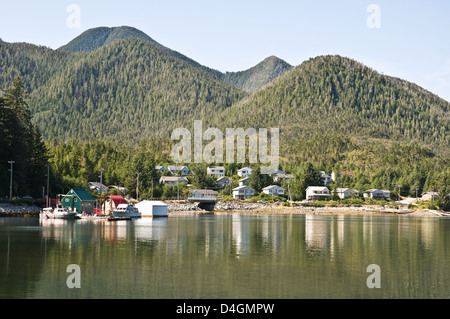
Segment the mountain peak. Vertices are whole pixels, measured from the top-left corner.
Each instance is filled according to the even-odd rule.
[[[74,52],[87,51],[92,51],[115,40],[127,38],[134,38],[144,40],[156,44],[157,42],[143,32],[135,28],[127,26],[122,26],[118,27],[99,27],[86,30],[81,34],[65,45],[58,49]]]
[[[274,79],[282,75],[293,67],[283,60],[273,55],[268,57],[253,67],[247,70],[238,72],[227,72],[224,77],[225,81],[247,92],[254,92],[265,86]]]

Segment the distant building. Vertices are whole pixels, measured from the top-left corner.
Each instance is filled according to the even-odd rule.
[[[170,186],[174,186],[179,183],[188,182],[187,178],[183,177],[173,176],[163,176],[159,179],[159,183],[162,184],[167,184]]]
[[[104,214],[109,215],[111,215],[113,210],[117,209],[118,205],[121,204],[126,204],[128,203],[125,198],[119,195],[109,195],[105,198],[105,202],[102,208],[104,209]]]
[[[376,200],[384,200],[386,199],[385,194],[386,193],[381,190],[377,189],[371,189],[364,191],[363,196],[365,198],[370,198]]]
[[[205,189],[194,189],[189,191],[190,193],[190,197],[189,195],[188,200],[198,201],[200,202],[205,201],[207,202],[212,201],[216,201],[217,199],[218,192],[213,190]]]
[[[359,195],[359,191],[348,188],[336,188],[336,195],[341,199],[345,199],[349,198],[358,197]]]
[[[320,171],[321,176],[320,176],[322,180],[323,184],[323,185],[327,186],[331,184],[333,180],[332,179],[330,175],[326,174],[326,172],[324,171]]]
[[[94,213],[94,198],[90,195],[88,191],[84,189],[72,189],[62,198],[62,207],[72,207],[72,203],[75,210],[79,213],[86,213],[90,214]]]
[[[222,166],[211,166],[207,168],[207,175],[212,176],[220,177],[225,176],[225,168]]]
[[[119,190],[123,195],[126,195],[128,193],[128,189],[122,186],[112,185],[110,185],[108,186],[110,190],[115,189]]]
[[[165,170],[165,166],[155,166],[155,169],[161,172],[162,174]]]
[[[438,192],[434,192],[430,191],[431,192],[426,192],[422,193],[422,200],[429,200],[434,201],[438,199],[439,195],[439,193]]]
[[[285,189],[277,185],[271,185],[262,189],[263,193],[270,195],[277,196],[283,196],[285,191]]]
[[[248,186],[240,186],[238,187],[233,189],[233,198],[236,199],[243,200],[248,199],[253,197],[254,195],[255,190],[252,188]]]
[[[349,178],[354,178],[354,176],[352,172],[348,171],[340,171],[337,173],[333,171],[331,175],[331,177],[332,181],[336,181],[338,177],[339,178],[343,177],[345,175],[351,177]]]
[[[221,188],[228,186],[226,185],[231,185],[232,183],[232,181],[228,178],[224,176],[223,177],[219,177],[216,182],[218,187]]]
[[[243,186],[247,184],[250,180],[250,178],[248,177],[246,177],[239,180],[239,186]]]
[[[97,182],[89,182],[88,184],[91,191],[94,191],[98,193],[99,194],[104,192],[108,192],[109,191],[109,187],[106,186],[101,183]]]
[[[289,182],[295,179],[294,175],[292,174],[276,174],[273,179],[275,183],[276,182],[279,182],[284,181]]]
[[[306,200],[310,201],[325,200],[329,200],[330,198],[330,193],[328,188],[324,186],[308,186],[306,190]]]
[[[245,168],[242,168],[237,171],[237,175],[240,176],[245,177],[250,176],[252,172],[252,168],[247,167],[243,167]]]
[[[183,166],[169,165],[168,168],[169,172],[173,175],[177,175],[179,171],[184,175],[188,175],[190,172],[187,166]]]

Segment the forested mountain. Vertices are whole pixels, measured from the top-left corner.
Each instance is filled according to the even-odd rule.
[[[274,79],[282,75],[291,69],[293,67],[281,59],[273,56],[267,58],[255,66],[247,70],[238,72],[228,72],[223,76],[223,80],[247,92],[254,92],[262,88]]]
[[[192,66],[201,68],[219,78],[224,77],[221,72],[202,65],[190,58],[178,52],[166,47],[152,39],[152,38],[143,32],[135,28],[127,26],[123,26],[119,27],[101,27],[89,29],[65,45],[59,48],[59,49],[72,52],[90,52],[95,50],[116,40],[125,39],[137,39],[145,41],[164,51],[170,55],[186,62]]]
[[[59,50],[54,51],[49,49],[23,44],[8,44],[0,41],[0,87],[7,87],[14,76],[22,74],[27,87],[31,91],[29,105],[34,121],[40,128],[47,139],[55,138],[64,140],[68,138],[113,140],[117,142],[134,142],[157,135],[168,137],[174,128],[191,124],[193,118],[201,119],[217,114],[243,97],[245,93],[222,81],[210,73],[172,56],[146,41],[134,39],[122,39],[103,46],[92,52],[69,53]]]
[[[353,60],[337,56],[321,56],[309,60],[274,81],[266,88],[245,98],[228,109],[216,124],[226,127],[231,125],[246,127],[281,127],[286,140],[296,137],[325,133],[344,134],[364,139],[373,138],[385,139],[431,146],[437,151],[448,151],[450,147],[450,103],[412,83],[381,74]]]
[[[162,45],[143,32],[135,28],[127,26],[119,27],[100,27],[87,30],[65,45],[58,49],[73,52],[90,52],[95,50],[116,40],[125,39],[138,39],[143,40],[151,44],[164,51],[170,55],[186,62],[192,66],[201,68],[210,73],[244,91],[251,92],[258,90],[275,78],[283,74],[292,67],[284,61],[274,56],[268,58],[248,70],[240,72],[227,72],[224,74],[217,70],[204,66],[180,53]]]

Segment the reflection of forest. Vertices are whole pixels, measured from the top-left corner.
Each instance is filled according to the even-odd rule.
[[[370,216],[270,215],[226,213],[220,214],[174,214],[168,218],[113,222],[103,221],[39,221],[32,225],[0,225],[1,278],[0,297],[45,298],[226,298],[232,297],[267,298],[301,298],[315,295],[319,298],[331,294],[341,298],[358,298],[354,290],[343,287],[354,287],[354,282],[365,282],[367,264],[379,264],[385,276],[393,276],[390,281],[391,289],[385,289],[375,297],[398,296],[409,297],[421,291],[417,285],[425,285],[427,295],[441,293],[440,283],[448,276],[448,220]],[[70,264],[80,265],[82,275],[82,288],[76,290],[65,287],[66,267]],[[418,279],[418,283],[405,282],[405,277]]]

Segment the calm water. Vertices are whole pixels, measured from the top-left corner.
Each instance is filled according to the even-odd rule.
[[[0,298],[211,298],[248,298],[450,298],[450,219],[373,216],[337,216],[281,214],[271,215],[226,213],[208,214],[180,213],[161,219],[112,222],[104,221],[40,221],[36,218],[0,218]],[[81,288],[68,289],[66,280],[72,274],[66,271],[69,264],[77,264],[80,268]],[[371,263],[380,266],[380,288],[369,289],[366,282],[371,273],[366,270]]]

